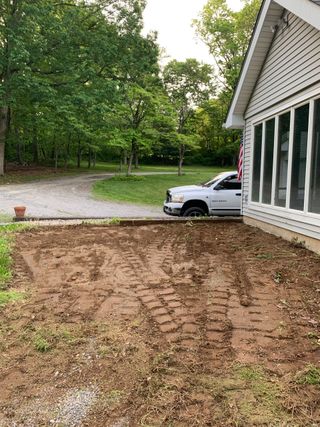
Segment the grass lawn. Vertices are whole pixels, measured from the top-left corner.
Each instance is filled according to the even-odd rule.
[[[12,215],[6,214],[0,212],[0,223],[11,223],[13,220],[13,213]]]
[[[12,259],[11,257],[12,247],[14,243],[14,232],[28,228],[28,226],[21,224],[13,224],[1,227],[0,228],[0,306],[3,306],[11,301],[18,300],[23,298],[23,293],[12,290],[7,286],[12,277]]]
[[[4,177],[0,177],[0,185],[26,183],[46,179],[52,179],[70,176],[75,176],[88,173],[90,174],[109,173],[120,173],[119,168],[119,164],[115,163],[98,162],[94,168],[88,169],[86,162],[83,162],[80,169],[73,165],[70,165],[66,168],[59,168],[56,172],[53,167],[39,166],[32,166],[28,167],[24,166],[20,167],[9,168]],[[141,165],[137,171],[140,172],[177,172],[177,166],[156,165]],[[187,172],[204,173],[208,172],[211,177],[212,171],[220,169],[218,168],[214,168],[198,166],[186,166],[183,171]],[[121,173],[125,174],[125,167]],[[225,170],[231,169],[226,167]]]
[[[226,170],[218,167],[207,168],[201,167],[187,167],[185,170],[186,174],[182,176],[173,175],[135,176],[127,178],[122,176],[117,176],[111,179],[96,182],[93,187],[93,192],[94,196],[100,199],[120,201],[139,204],[146,204],[150,205],[161,206],[165,198],[167,189],[173,187],[185,185],[201,183],[210,179],[217,174]],[[149,168],[150,171],[155,171],[154,169]],[[171,171],[168,167],[165,171]],[[140,169],[139,171],[147,171]]]

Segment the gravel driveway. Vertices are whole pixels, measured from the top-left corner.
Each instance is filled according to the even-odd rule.
[[[153,207],[108,201],[95,200],[91,195],[91,187],[95,181],[114,176],[111,174],[106,174],[92,175],[88,174],[80,176],[34,182],[26,184],[11,184],[0,186],[0,214],[13,214],[13,207],[19,205],[23,205],[27,207],[26,215],[30,216],[45,217],[88,217],[92,218],[99,217],[158,217],[164,215],[162,211],[161,207]]]

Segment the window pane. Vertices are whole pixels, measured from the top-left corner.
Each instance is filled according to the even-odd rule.
[[[315,105],[314,128],[313,135],[313,141],[311,171],[310,191],[309,212],[320,213],[320,100],[316,100]]]
[[[273,154],[274,146],[275,124],[275,118],[266,122],[265,139],[265,146],[264,150],[265,152],[264,163],[263,186],[262,202],[268,204],[272,203],[271,202],[272,179],[273,169]]]
[[[284,114],[279,117],[279,133],[278,152],[278,156],[276,178],[275,206],[286,207],[287,183],[288,161],[289,141],[290,125],[290,121],[291,113],[289,112]]]
[[[238,178],[230,178],[225,180],[221,183],[220,184],[224,189],[229,190],[241,190],[241,183],[242,182],[238,181]]]
[[[309,104],[296,109],[295,114],[294,137],[293,146],[292,171],[291,180],[290,208],[299,210],[303,210],[304,206],[305,181],[306,165],[306,157],[308,133],[309,109]]]
[[[254,127],[254,147],[253,166],[253,170],[252,193],[252,201],[259,201],[260,189],[260,179],[261,161],[262,139],[262,124]]]

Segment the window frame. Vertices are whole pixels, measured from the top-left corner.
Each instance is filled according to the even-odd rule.
[[[266,115],[252,122],[251,127],[250,168],[249,202],[249,206],[253,207],[257,210],[263,210],[264,212],[273,213],[277,211],[280,213],[285,213],[291,218],[301,220],[301,216],[318,219],[319,221],[320,213],[309,212],[309,205],[312,161],[311,160],[313,143],[315,118],[314,115],[316,101],[320,100],[319,90],[316,95],[311,96],[307,96],[299,102],[293,103],[289,106],[281,108],[277,108],[276,113]],[[309,105],[308,130],[305,178],[305,189],[303,210],[299,210],[290,208],[291,183],[292,175],[293,146],[296,109],[305,105]],[[278,159],[279,137],[279,117],[290,111],[290,122],[289,141],[288,160],[287,183],[286,203],[285,207],[275,205],[276,187],[275,189]],[[271,191],[271,204],[262,203],[262,196],[265,162],[265,132],[266,122],[275,118],[274,150],[273,155],[272,188]],[[253,160],[255,140],[254,141],[255,127],[262,124],[263,128],[260,179],[260,188],[259,201],[252,201],[252,195],[253,171]]]

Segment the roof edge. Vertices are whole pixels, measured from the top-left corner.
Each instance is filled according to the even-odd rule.
[[[266,16],[270,6],[271,0],[264,0],[264,2],[261,6],[253,32],[247,52],[243,62],[242,67],[237,85],[235,89],[228,113],[225,125],[227,129],[228,128],[237,128],[235,123],[233,123],[233,117],[237,117],[237,115],[234,115],[234,109],[237,101],[240,95],[241,90],[254,53]]]
[[[309,0],[273,0],[278,4],[291,12],[295,15],[299,17],[320,31],[320,21],[319,17],[320,13],[319,5],[316,4]]]
[[[302,19],[320,31],[320,6],[309,0],[264,0],[258,15],[256,23],[248,49],[243,63],[239,78],[238,83],[234,92],[232,100],[230,104],[226,120],[225,127],[229,129],[239,129],[243,128],[245,110],[241,115],[234,113],[235,108],[238,101],[241,96],[241,92],[245,82],[248,71],[252,63],[253,58],[259,39],[271,2],[273,1],[285,9],[286,9]]]

